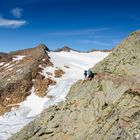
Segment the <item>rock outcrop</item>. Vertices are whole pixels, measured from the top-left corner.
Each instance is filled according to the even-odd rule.
[[[40,68],[40,65],[45,67],[53,65],[50,61],[47,52],[49,50],[45,45],[41,44],[35,48],[28,49],[12,52],[8,54],[4,53],[0,53],[0,80],[0,115],[1,115],[8,111],[13,107],[12,105],[16,104],[16,105],[25,100],[26,97],[30,95],[30,91],[32,87],[32,86],[36,86],[36,90],[37,92],[39,88],[40,89],[37,93],[37,95],[43,96],[49,85],[56,83],[52,80],[43,78],[41,74],[38,72],[42,72],[42,68]]]
[[[57,106],[53,106],[47,109],[35,120],[22,129],[22,130],[8,140],[26,140],[24,139],[33,140],[139,140],[140,138],[140,73],[140,35],[140,30],[131,34],[114,49],[112,53],[106,58],[101,62],[96,65],[92,70],[97,73],[91,81],[77,81],[71,88],[65,102],[61,103]]]
[[[54,71],[54,77],[56,78],[58,78],[62,77],[62,76],[65,72],[61,69],[59,68]]]
[[[46,94],[46,92],[49,86],[51,85],[55,85],[57,83],[55,81],[49,78],[45,79],[36,79],[34,82],[35,91],[36,95],[38,95],[40,97],[44,97]]]

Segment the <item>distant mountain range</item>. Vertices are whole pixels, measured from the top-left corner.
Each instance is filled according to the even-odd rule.
[[[55,52],[59,52],[63,51],[70,52],[70,50],[80,52],[85,52],[86,53],[99,51],[102,52],[111,52],[111,50],[100,50],[94,49],[87,51],[79,51],[71,48],[67,46],[64,46],[64,47],[56,49],[56,50],[53,51]]]

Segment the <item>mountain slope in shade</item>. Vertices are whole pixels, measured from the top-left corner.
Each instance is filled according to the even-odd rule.
[[[58,102],[65,101],[65,98],[72,84],[78,80],[84,78],[83,73],[84,70],[89,68],[104,58],[109,54],[107,53],[98,52],[88,53],[81,53],[73,51],[68,52],[64,51],[60,52],[52,52],[47,49],[44,45],[40,45],[36,48],[23,50],[9,53],[12,55],[12,61],[1,63],[1,68],[3,71],[3,75],[10,75],[10,80],[4,78],[5,82],[5,88],[3,85],[3,91],[2,91],[5,96],[3,96],[3,100],[8,99],[8,103],[7,101],[6,104],[9,108],[4,110],[5,112],[10,110],[12,108],[10,112],[5,113],[4,115],[0,117],[0,136],[2,140],[6,139],[18,131],[24,126],[37,117],[43,110],[51,105],[56,105]],[[12,87],[13,91],[6,90],[10,82],[15,88]],[[31,83],[26,82],[26,76],[27,74],[27,81],[30,76],[29,82]],[[9,74],[5,73],[5,68],[8,69],[8,73]],[[16,74],[18,79],[13,79],[11,74],[16,78]],[[29,88],[25,88],[25,86],[29,86]],[[23,100],[19,100],[21,96]],[[11,67],[13,70],[9,70]],[[24,81],[24,87],[22,82]],[[20,86],[17,86],[17,82]],[[24,94],[27,92],[29,94]],[[19,72],[22,71],[22,73]]]
[[[130,35],[114,49],[112,53],[102,61],[93,67],[93,69],[96,73],[93,80],[84,82],[81,80],[76,82],[71,88],[66,98],[66,101],[56,106],[53,106],[45,110],[41,115],[41,116],[26,126],[19,132],[8,140],[18,140],[29,139],[33,140],[37,139],[42,140],[140,140],[140,76],[139,71],[140,61],[139,57],[140,51],[140,32],[136,31]]]

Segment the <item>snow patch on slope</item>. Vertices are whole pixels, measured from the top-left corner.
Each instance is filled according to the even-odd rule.
[[[42,98],[37,96],[36,94],[35,96],[35,90],[33,86],[31,90],[31,95],[27,97],[27,98],[21,105],[21,107],[30,108],[30,111],[27,115],[27,117],[33,117],[41,113],[42,111],[43,105],[44,107],[45,102],[47,102],[48,98],[46,97]]]
[[[5,62],[2,62],[1,61],[0,66],[4,65]]]
[[[21,60],[27,56],[16,55],[18,56],[15,56],[15,58],[13,58],[13,61],[17,61]]]

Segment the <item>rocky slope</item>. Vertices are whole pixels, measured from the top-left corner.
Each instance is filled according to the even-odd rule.
[[[46,51],[49,51],[47,47],[45,45],[41,44],[35,48],[22,50],[9,53],[9,54],[4,53],[0,53],[0,102],[0,115],[1,115],[8,111],[14,106],[18,106],[19,103],[25,100],[25,99],[30,93],[32,86],[34,86],[36,90],[36,94],[40,96],[43,96],[49,85],[54,84],[56,83],[52,80],[50,79],[46,79],[40,74],[38,73],[42,71],[43,70],[39,67],[40,65],[44,66],[48,66],[53,65],[50,61],[48,55]]]
[[[95,71],[100,72],[105,72],[118,74],[133,75],[138,75],[140,71],[140,31],[139,31],[131,33],[125,40],[124,40],[115,48],[114,49],[112,53],[106,59],[100,63],[99,63],[94,67]]]
[[[101,62],[96,65],[93,69],[95,73],[97,73],[92,81],[78,81],[72,86],[70,91],[65,102],[61,103],[57,106],[53,106],[47,109],[35,120],[25,127],[19,132],[9,139],[12,140],[23,140],[27,139],[32,140],[120,140],[140,140],[140,85],[140,68],[139,70],[140,62],[140,30],[131,34],[115,48],[111,54],[105,59]]]

